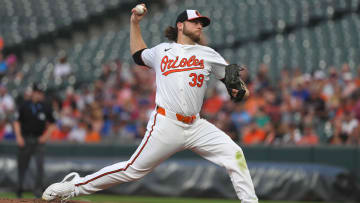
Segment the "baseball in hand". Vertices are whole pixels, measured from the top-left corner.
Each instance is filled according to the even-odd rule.
[[[145,7],[143,5],[139,4],[135,7],[135,13],[138,15],[142,15],[144,13],[145,9]]]

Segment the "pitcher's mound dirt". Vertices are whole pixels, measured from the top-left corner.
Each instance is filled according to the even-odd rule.
[[[0,203],[61,203],[61,201],[60,200],[48,201],[43,200],[39,199],[8,199],[0,198]],[[79,201],[69,200],[71,201],[67,201],[67,203],[88,203],[90,202],[83,201]]]

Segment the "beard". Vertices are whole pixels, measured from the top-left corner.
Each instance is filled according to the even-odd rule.
[[[198,35],[193,32],[191,32],[188,30],[187,29],[184,23],[183,34],[188,37],[193,41],[196,43],[199,43],[200,41],[200,35]]]

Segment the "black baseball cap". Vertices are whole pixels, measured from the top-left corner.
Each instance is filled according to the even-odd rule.
[[[190,10],[188,9],[179,14],[176,21],[176,25],[179,22],[183,22],[189,20],[187,21],[198,19],[202,22],[203,27],[205,27],[209,25],[210,23],[210,18],[206,16],[202,16],[197,10]]]

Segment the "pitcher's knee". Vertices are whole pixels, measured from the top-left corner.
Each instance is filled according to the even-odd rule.
[[[247,164],[245,158],[245,157],[241,149],[239,150],[235,153],[235,160],[236,164],[240,169],[241,170],[248,170]]]
[[[140,179],[149,173],[152,170],[138,169],[137,169],[132,166],[130,166],[126,171],[127,177],[131,179],[132,180],[136,180]]]
[[[239,170],[244,171],[248,170],[247,164],[245,158],[245,157],[241,149],[240,148],[238,149],[229,155],[228,156],[225,160],[224,165],[225,168],[230,171],[237,171]]]

